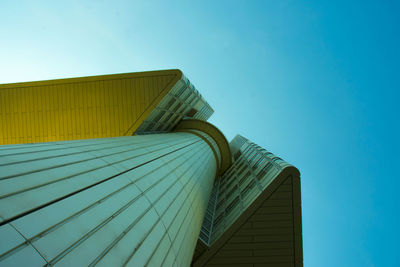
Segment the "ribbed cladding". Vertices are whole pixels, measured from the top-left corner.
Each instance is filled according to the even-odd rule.
[[[243,212],[262,192],[279,172],[285,167],[290,165],[285,161],[239,135],[237,135],[230,143],[230,147],[235,159],[230,168],[218,179],[218,183],[214,184],[213,192],[217,192],[215,198],[210,198],[208,206],[208,212],[212,214],[213,220],[211,225],[208,225],[208,221],[204,220],[202,228],[202,239],[205,243],[210,245],[218,239],[235,221]],[[211,206],[215,206],[211,213]]]
[[[218,197],[213,225],[213,229],[211,237],[211,243],[215,242],[236,220],[263,191],[272,181],[283,168],[290,165],[280,158],[246,139],[238,134],[231,142],[231,151],[236,151],[233,153],[235,161],[220,179],[219,189],[217,199]]]
[[[208,136],[212,138],[213,142],[211,142],[206,138],[202,135],[200,135],[207,143],[209,143],[210,148],[214,151],[216,160],[218,164],[217,174],[216,179],[220,175],[224,173],[230,166],[232,162],[232,156],[228,141],[221,131],[216,127],[208,122],[194,119],[185,119],[180,122],[175,128],[174,130],[178,132],[190,132],[196,135],[199,135],[196,131],[199,131]],[[215,149],[215,143],[216,145],[218,149]],[[217,152],[219,149],[219,153]]]
[[[230,232],[229,237],[223,245],[215,248],[216,252],[211,255],[208,260],[199,262],[193,266],[207,266],[211,267],[220,266],[233,266],[240,263],[240,266],[285,266],[302,267],[301,233],[298,241],[297,239],[296,230],[298,222],[293,211],[295,208],[295,199],[292,194],[296,187],[294,178],[291,175],[282,181],[279,186],[273,190],[272,194],[259,203],[255,209],[248,213],[244,220],[235,229]],[[214,249],[211,247],[206,253]]]
[[[152,111],[135,132],[138,135],[144,134],[166,132],[170,132],[183,118],[192,118],[205,121],[212,115],[213,111],[211,107],[185,76],[182,74],[180,79],[168,92],[161,101]]]
[[[199,239],[207,245],[210,245],[213,225],[213,221],[215,216],[215,212],[218,194],[219,182],[221,181],[217,180],[214,185],[213,188],[207,207],[205,215],[202,224],[201,231],[199,237]]]
[[[301,207],[299,173],[297,169],[276,156],[241,136],[237,135],[230,144],[235,160],[230,167],[215,184],[213,190],[217,192],[215,199],[210,199],[208,208],[216,203],[213,216],[213,221],[211,225],[207,222],[203,222],[202,230],[207,229],[210,237],[207,248],[200,240],[205,239],[200,238],[192,264],[194,266],[220,266],[224,265],[263,266],[302,266]]]
[[[167,92],[181,79],[182,73],[178,70],[160,71],[107,75],[11,84],[0,84],[0,144],[15,144],[45,142],[94,138],[102,138],[132,135],[135,131],[164,97]]]
[[[199,135],[203,137],[211,144],[212,148],[216,155],[216,159],[218,163],[218,168],[221,168],[221,162],[222,158],[221,157],[221,153],[219,148],[217,144],[213,138],[212,138],[207,134],[201,131],[197,130],[189,130],[188,132],[194,133]]]
[[[96,264],[106,266],[113,266],[126,264],[136,266],[150,265],[177,266],[188,266],[191,260],[211,192],[216,171],[216,164],[212,150],[204,140],[192,134],[186,133],[163,134],[21,145],[0,146],[0,211],[1,221],[0,232],[2,237],[0,249],[0,265],[85,265]]]

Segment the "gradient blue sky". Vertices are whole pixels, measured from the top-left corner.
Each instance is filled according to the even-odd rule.
[[[400,5],[398,1],[150,1],[8,1],[1,0],[0,5],[0,83],[177,68],[182,70],[216,111],[211,119],[231,140],[237,132],[280,156],[300,169],[302,176],[304,266],[400,266],[399,172],[399,110],[398,105],[400,94]]]

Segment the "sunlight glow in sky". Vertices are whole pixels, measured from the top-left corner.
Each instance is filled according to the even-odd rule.
[[[302,198],[304,266],[400,266],[399,248],[400,228],[398,191],[400,186],[398,171],[399,152],[400,42],[400,6],[398,1],[154,1],[14,1],[2,0],[0,4],[0,83],[16,82],[176,68],[180,68],[216,111],[210,121],[222,130],[229,140],[239,133],[299,168],[302,176]]]

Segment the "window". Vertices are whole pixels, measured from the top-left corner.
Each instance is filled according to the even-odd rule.
[[[221,222],[222,222],[225,215],[223,211],[215,220],[214,223],[214,227],[215,227]]]
[[[254,186],[255,184],[255,182],[252,178],[251,183],[250,181],[247,185],[241,192],[242,197],[244,198]]]
[[[189,85],[184,84],[179,90],[176,94],[176,97],[179,97],[185,90],[188,86]]]
[[[261,157],[254,165],[252,168],[254,172],[255,169],[256,170],[259,165],[264,162],[265,158]]]
[[[171,108],[175,101],[175,100],[172,96],[171,98],[168,102],[167,106],[166,107],[167,109]]]
[[[272,165],[269,161],[260,172],[256,175],[259,180],[265,176],[265,174],[267,174],[270,169],[272,166]]]
[[[236,184],[226,195],[226,199],[229,199],[232,194],[236,191],[237,187]]]
[[[225,213],[230,213],[231,210],[238,204],[239,200],[239,196],[237,196],[227,207],[225,211],[227,212]]]
[[[246,168],[247,170],[247,165],[243,164],[242,168],[238,171],[237,176],[239,176],[243,173]]]
[[[274,162],[282,162],[283,160],[282,159],[278,157],[275,157],[271,160]]]
[[[186,116],[189,117],[193,117],[197,112],[197,110],[193,108],[188,112],[187,112]]]
[[[246,179],[251,175],[250,171],[248,171],[240,180],[238,184],[239,184],[240,187]]]
[[[146,130],[147,131],[151,131],[155,125],[155,123],[151,122],[150,122],[147,127]]]
[[[169,113],[165,118],[163,121],[165,122],[169,122],[170,118],[172,117],[173,113]]]
[[[174,114],[182,105],[182,103],[178,102],[174,108],[173,107],[172,111]]]
[[[227,189],[231,187],[231,186],[235,181],[235,179],[233,179],[228,183],[227,184],[225,188]],[[232,177],[233,177],[233,176],[232,175]]]
[[[202,230],[200,233],[200,239],[204,241],[208,241],[208,237]]]
[[[241,155],[241,151],[240,150],[236,152],[234,156],[234,157],[235,162]]]
[[[219,202],[218,203],[216,207],[216,211],[217,210],[225,203],[225,200],[223,199]]]
[[[160,110],[158,114],[157,114],[153,120],[155,122],[159,122],[159,121],[161,118],[166,112],[167,111],[161,110]]]

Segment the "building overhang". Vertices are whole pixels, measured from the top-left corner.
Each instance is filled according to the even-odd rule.
[[[223,247],[227,245],[231,246],[230,241],[239,231],[249,231],[249,229],[244,229],[245,224],[252,220],[254,216],[257,216],[257,211],[271,199],[273,203],[278,200],[273,199],[274,193],[278,192],[281,187],[291,187],[291,208],[290,215],[293,220],[291,231],[293,246],[286,250],[290,252],[290,256],[283,255],[282,257],[288,257],[289,261],[293,262],[293,266],[299,267],[303,266],[302,236],[301,203],[300,172],[296,167],[290,165],[282,169],[282,170],[267,187],[253,202],[217,240],[209,246],[206,245],[199,240],[196,250],[195,256],[192,262],[192,267],[208,266],[208,264],[217,264],[214,259],[219,258],[218,260],[224,259],[225,264],[232,263],[227,257]],[[268,250],[281,249],[272,245],[268,247],[254,240],[241,243],[235,240],[235,247],[245,250],[249,247],[256,247],[260,250]],[[269,230],[267,225],[258,229],[258,231],[265,231]],[[275,230],[277,235],[286,235],[280,232],[279,226]],[[279,214],[270,214],[270,219],[274,220],[273,216],[279,216]],[[273,264],[273,257],[270,262]],[[233,261],[235,256],[231,256]],[[271,208],[277,208],[273,206]]]

